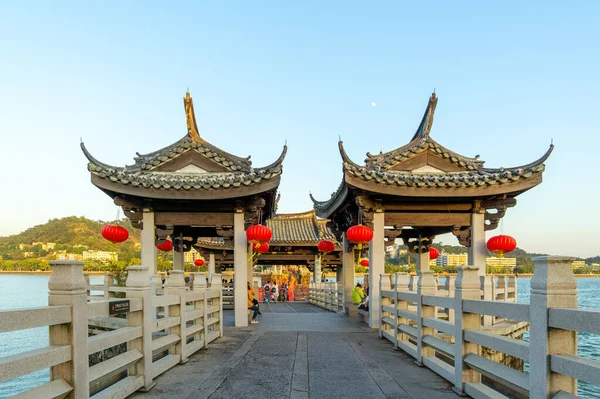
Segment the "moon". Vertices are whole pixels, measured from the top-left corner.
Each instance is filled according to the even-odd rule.
[[[376,102],[372,101],[374,102],[371,103],[372,107],[376,107]]]

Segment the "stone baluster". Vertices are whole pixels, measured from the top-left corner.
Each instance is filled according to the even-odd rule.
[[[211,277],[211,289],[216,290],[219,294],[218,299],[219,309],[219,322],[218,324],[220,337],[223,337],[223,316],[222,287],[222,273],[213,273]],[[207,303],[206,299],[205,301],[206,305]],[[206,321],[206,315],[205,318]]]
[[[463,312],[463,300],[481,300],[481,294],[480,289],[481,281],[478,275],[479,268],[475,266],[463,266],[457,267],[458,275],[456,282],[454,299],[455,313],[455,354],[454,358],[455,376],[455,381],[453,390],[462,396],[466,396],[464,393],[464,383],[480,382],[481,378],[480,374],[473,370],[465,367],[463,360],[467,354],[472,353],[479,355],[479,346],[473,343],[464,341],[464,330],[479,330],[481,326],[480,315],[476,314]]]
[[[417,284],[417,336],[417,357],[416,362],[419,366],[423,366],[422,358],[433,356],[435,352],[434,349],[423,344],[422,339],[425,335],[430,335],[434,336],[434,329],[426,326],[422,323],[424,318],[437,318],[437,308],[434,306],[424,305],[422,302],[423,295],[436,295],[437,289],[433,275],[433,271],[427,270],[419,270],[419,276]]]
[[[409,302],[405,300],[401,300],[397,297],[399,292],[409,292],[409,277],[407,273],[403,272],[397,272],[395,275],[394,287],[395,297],[395,310],[408,310]],[[397,311],[395,316],[396,322],[396,335],[395,333],[396,338],[394,344],[394,349],[398,351],[398,341],[407,341],[408,337],[402,332],[397,329],[400,324],[408,324],[408,319],[399,316]]]
[[[508,289],[507,296],[507,301],[513,302],[517,302],[517,293],[516,282],[517,280],[515,276],[509,276],[508,279],[507,285]]]
[[[494,294],[494,277],[491,275],[480,276],[481,285],[479,289],[483,290],[483,299],[489,301],[495,301]],[[489,315],[483,315],[482,322],[484,326],[491,326],[493,323],[493,316]]]
[[[77,399],[87,399],[89,395],[89,370],[87,344],[88,331],[86,283],[82,270],[84,263],[76,260],[58,260],[48,262],[53,269],[48,284],[49,291],[48,306],[70,306],[72,310],[72,321],[68,324],[53,325],[49,327],[49,344],[54,346],[71,345],[71,361],[50,367],[50,380],[63,379],[74,388],[70,397]]]
[[[129,349],[137,349],[145,356],[136,364],[131,372],[136,375],[143,375],[144,379],[144,385],[141,391],[148,392],[155,384],[152,377],[152,301],[151,290],[148,267],[138,266],[131,266],[127,268],[128,272],[126,283],[126,298],[141,298],[142,302],[142,310],[135,312],[129,312],[127,319],[127,325],[131,327],[142,327],[142,336],[129,342]]]
[[[168,278],[165,284],[165,295],[176,295],[179,299],[178,303],[169,306],[168,313],[169,317],[180,317],[180,323],[169,328],[169,333],[178,335],[180,339],[178,343],[170,347],[169,352],[171,354],[176,354],[180,356],[180,364],[186,363],[188,359],[185,352],[186,342],[185,331],[186,327],[185,318],[185,301],[183,297],[185,290],[184,272],[181,270],[171,270]]]
[[[191,274],[193,277],[192,286],[192,290],[203,290],[207,288],[207,273],[205,272],[192,272]]]
[[[572,263],[576,258],[552,256],[533,257],[535,269],[531,280],[530,315],[530,365],[530,398],[551,398],[560,390],[572,395],[577,395],[577,380],[568,376],[550,372],[551,355],[577,355],[577,331],[549,328],[549,308],[577,308],[577,282],[572,271]]]
[[[103,297],[104,299],[108,299],[112,296],[111,295],[109,291],[110,284],[109,281],[110,281],[109,274],[106,272],[105,271],[103,282]]]
[[[504,302],[506,302],[508,297],[507,288],[507,277],[505,276],[498,276],[498,281],[497,286],[498,292],[496,300]]]
[[[450,276],[450,275],[446,277],[445,287],[447,291],[448,297],[453,297],[455,294],[455,283],[456,277],[454,276]],[[447,309],[448,317],[448,321],[452,323],[454,322],[455,318],[455,310],[453,309]]]
[[[379,291],[381,311],[381,315],[378,328],[380,338],[383,338],[383,331],[388,330],[393,327],[388,324],[382,322],[383,317],[391,318],[393,315],[388,311],[383,311],[383,306],[388,306],[388,307],[392,305],[391,298],[387,297],[383,297],[382,292],[391,290],[391,282],[389,274],[380,274],[379,285]]]

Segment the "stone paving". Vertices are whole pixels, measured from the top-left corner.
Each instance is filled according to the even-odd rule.
[[[261,304],[260,324],[244,328],[233,328],[233,312],[225,311],[225,336],[194,355],[186,364],[174,368],[157,378],[155,387],[147,394],[135,394],[135,398],[154,397],[229,399],[234,398],[294,398],[389,398],[458,399],[447,382],[427,369],[418,367],[410,356],[400,351],[393,351],[390,342],[379,338],[377,334],[366,325],[305,303]]]

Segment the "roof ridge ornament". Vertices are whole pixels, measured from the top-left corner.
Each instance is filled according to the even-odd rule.
[[[429,100],[428,104],[421,122],[411,141],[418,139],[424,139],[429,138],[430,132],[432,127],[434,116],[436,105],[437,107],[438,98],[434,90]]]
[[[196,121],[193,103],[193,101],[188,89],[184,98],[184,105],[186,116],[186,120],[188,135],[192,141],[197,142],[203,142],[200,136]]]

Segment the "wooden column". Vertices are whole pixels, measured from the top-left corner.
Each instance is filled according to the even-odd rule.
[[[247,280],[250,284],[252,288],[253,286],[253,264],[252,257],[253,253],[252,244],[247,245]],[[257,292],[254,293],[257,295]]]
[[[369,319],[369,326],[372,328],[379,328],[381,309],[380,299],[379,276],[384,273],[385,252],[384,231],[384,211],[373,212],[373,230],[374,234],[369,249]]]
[[[341,265],[338,265],[336,269],[336,281],[337,283],[341,283],[343,278],[343,275],[342,270],[343,270]]]
[[[244,211],[234,212],[234,315],[236,327],[244,327],[248,326],[247,307],[247,288],[248,274],[247,270],[248,264],[248,249],[247,240],[244,228]]]
[[[155,223],[154,212],[148,209],[144,209],[142,218],[143,226],[141,233],[141,254],[142,266],[148,268],[148,272],[150,276],[157,274],[157,250],[155,244]]]
[[[352,305],[352,294],[355,284],[355,282],[354,248],[350,249],[348,240],[344,233],[342,245],[342,269],[343,293],[344,313],[351,317],[356,317],[357,307]]]
[[[173,270],[179,270],[184,271],[184,263],[183,240],[183,236],[180,232],[178,239],[174,245],[173,250]]]
[[[320,254],[316,254],[315,257],[315,263],[314,267],[313,278],[314,282],[319,283],[321,282],[321,258]]]
[[[485,226],[485,209],[479,209],[478,200],[474,210],[471,216],[471,246],[469,249],[469,265],[475,266],[479,268],[478,275],[481,276],[486,276],[486,249]]]

